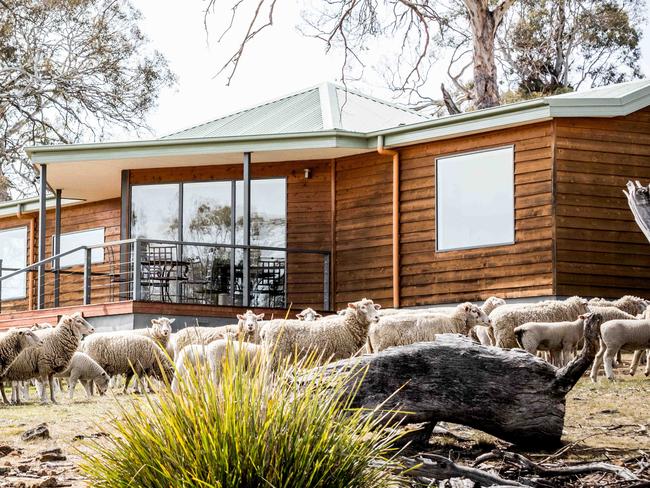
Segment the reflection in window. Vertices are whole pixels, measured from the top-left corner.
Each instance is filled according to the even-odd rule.
[[[103,228],[61,234],[60,239],[60,252],[63,253],[81,246],[88,246],[104,243],[104,228]],[[83,265],[85,262],[85,250],[80,250],[76,252],[65,256],[59,259],[59,264],[61,268],[77,265]],[[104,260],[104,248],[98,248],[91,251],[91,263],[102,263]]]
[[[131,238],[143,238],[169,240],[179,240],[179,184],[161,184],[159,185],[140,185],[132,187]]]
[[[436,247],[438,251],[493,245],[507,244],[514,242],[514,156],[512,147],[503,148],[441,158],[437,159],[436,178],[437,238]]]
[[[11,274],[14,270],[23,268],[27,265],[26,261],[27,257],[27,227],[21,227],[19,228],[10,229],[0,231],[0,259],[2,259],[2,275]],[[18,275],[2,282],[1,299],[4,300],[24,298],[26,295],[26,274],[22,273]]]
[[[275,179],[251,180],[251,245],[275,247],[286,247],[286,179]],[[237,244],[243,243],[243,181],[237,181]],[[262,255],[269,256],[275,254],[270,251],[263,251]]]

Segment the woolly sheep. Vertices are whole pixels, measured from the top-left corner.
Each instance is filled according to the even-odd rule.
[[[211,377],[215,383],[219,383],[220,374],[223,362],[225,361],[227,356],[236,361],[243,359],[247,365],[256,360],[264,360],[267,350],[264,346],[240,341],[234,341],[230,339],[222,339],[210,343],[206,348],[205,354],[210,370]]]
[[[176,320],[163,317],[160,318],[151,320],[151,327],[140,329],[134,329],[132,333],[145,336],[150,338],[159,344],[164,349],[166,349],[168,343],[172,332],[171,324]]]
[[[100,396],[105,393],[109,385],[109,376],[98,363],[85,353],[79,352],[75,352],[67,369],[64,371],[55,375],[56,378],[68,378],[68,387],[69,399],[73,399],[75,389],[77,381],[80,381],[84,387],[87,397],[92,396],[92,384],[96,385]]]
[[[387,309],[381,310],[379,315],[382,317],[391,315],[404,314],[422,314],[426,313],[435,314],[444,314],[449,315],[455,312],[456,307],[432,307],[430,308],[408,309]],[[487,316],[495,309],[506,304],[505,300],[494,296],[487,298],[480,307]]]
[[[183,381],[187,383],[190,377],[189,370],[192,368],[197,369],[201,365],[207,365],[206,354],[206,345],[202,344],[191,344],[184,347],[179,353],[175,361],[175,374],[171,386],[172,391],[176,394],[180,392],[180,385]]]
[[[260,341],[259,336],[259,326],[258,322],[262,320],[265,314],[256,314],[249,309],[244,315],[237,315],[238,323],[235,325],[231,325],[216,327],[200,327],[196,326],[188,327],[179,331],[176,335],[174,352],[176,356],[186,346],[192,344],[202,344],[206,345],[216,340],[225,338],[229,334],[244,334],[244,340],[257,343]]]
[[[109,333],[101,333],[91,336],[84,341],[80,350],[85,353],[98,363],[109,376],[122,375],[126,376],[123,393],[127,392],[128,386],[134,374],[136,375],[136,385],[140,387],[142,377],[151,376],[171,380],[173,375],[173,366],[170,360],[160,346],[150,338],[145,336],[131,334],[126,332],[121,334]]]
[[[41,345],[41,341],[33,331],[20,328],[15,328],[3,333],[0,337],[0,377],[4,374],[10,365],[23,350],[29,347],[37,346]]]
[[[603,323],[607,322],[607,321],[620,319],[625,320],[631,320],[639,318],[635,315],[633,315],[628,313],[615,306],[595,306],[590,304],[588,307],[591,312],[597,312],[603,316]]]
[[[628,295],[626,295],[614,301],[610,301],[600,298],[594,298],[589,301],[589,305],[601,307],[612,306],[617,308],[634,316],[644,312],[649,304],[647,300],[639,297]]]
[[[302,357],[312,353],[319,354],[319,362],[324,362],[352,357],[359,352],[365,344],[370,324],[379,320],[377,312],[380,308],[380,304],[376,304],[371,300],[365,298],[357,302],[349,303],[344,315],[335,315],[310,323],[298,320],[287,320],[279,319],[268,321],[261,332],[262,344],[274,351],[278,358],[287,357],[295,353]]]
[[[625,347],[637,350],[642,349],[646,349],[650,347],[650,320],[613,320],[603,323],[601,327],[601,343],[600,348],[594,360],[590,377],[596,383],[600,365],[604,362],[605,373],[608,380],[614,380],[613,367],[613,362],[616,355],[621,348]]]
[[[552,322],[531,322],[515,327],[514,332],[517,342],[521,348],[532,354],[536,354],[539,351],[548,351],[550,354],[550,362],[556,366],[567,364],[573,352],[577,347],[583,336],[584,330],[584,321],[590,314],[580,315],[575,321]]]
[[[311,308],[306,308],[296,315],[296,317],[300,320],[309,321],[313,321],[321,319],[323,317],[322,315]]]
[[[489,324],[489,318],[479,307],[468,302],[457,306],[451,315],[442,314],[408,315],[397,315],[382,317],[380,322],[371,326],[368,338],[370,352],[378,352],[389,347],[407,345],[418,342],[433,341],[437,334],[450,333],[459,333],[465,335],[479,322]]]
[[[471,328],[469,333],[469,337],[475,341],[483,345],[490,346],[495,346],[495,341],[493,331],[491,326],[481,325],[476,325]]]
[[[547,301],[529,304],[504,305],[493,310],[490,316],[497,346],[504,348],[516,348],[517,344],[514,335],[514,329],[518,326],[530,322],[559,322],[576,320],[579,316],[588,312],[587,301],[582,298],[575,296],[563,301]]]
[[[92,334],[94,329],[82,316],[78,311],[72,315],[64,315],[54,329],[43,339],[40,346],[25,348],[0,379],[0,387],[4,401],[7,401],[4,391],[2,381],[21,381],[34,378],[38,378],[45,387],[41,390],[41,403],[47,403],[46,392],[48,386],[50,390],[50,399],[52,403],[56,403],[53,381],[54,375],[63,371],[68,367],[74,353],[79,346],[82,335]]]

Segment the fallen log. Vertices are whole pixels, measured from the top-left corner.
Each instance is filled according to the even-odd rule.
[[[565,367],[558,369],[541,359],[522,350],[508,350],[480,345],[463,336],[452,334],[440,334],[435,341],[387,349],[377,354],[337,362],[324,366],[326,374],[334,374],[343,369],[362,367],[365,373],[354,400],[354,406],[369,409],[381,408],[402,411],[399,415],[404,423],[428,422],[431,431],[437,422],[444,421],[470,426],[512,443],[540,448],[555,446],[560,442],[564,423],[565,397],[591,364],[595,356],[602,316],[593,312],[586,317],[584,347],[578,356]]]

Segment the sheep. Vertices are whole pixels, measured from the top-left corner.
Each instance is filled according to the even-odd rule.
[[[429,308],[409,309],[385,309],[381,310],[379,315],[382,317],[386,316],[402,314],[444,314],[449,315],[455,312],[456,307],[433,307]],[[480,307],[484,311],[487,316],[495,309],[506,304],[505,300],[494,296],[487,298]]]
[[[313,321],[321,319],[323,317],[322,315],[311,308],[306,308],[296,315],[296,317],[300,320],[309,321]]]
[[[298,320],[285,320],[279,319],[268,321],[260,333],[263,345],[275,352],[275,360],[297,353],[300,357],[305,357],[311,353],[318,354],[317,361],[324,363],[330,360],[346,359],[355,355],[365,344],[371,323],[379,321],[378,311],[381,306],[365,298],[357,302],[349,303],[344,316],[336,315],[310,323]]]
[[[172,331],[171,324],[176,320],[163,317],[151,320],[151,327],[142,329],[135,329],[131,331],[132,333],[145,336],[150,338],[159,344],[162,348],[166,350]]]
[[[597,312],[603,316],[603,323],[611,320],[615,320],[619,319],[624,320],[630,320],[637,319],[638,317],[624,311],[617,307],[613,306],[606,306],[594,305],[590,304],[588,307],[591,312]]]
[[[265,314],[256,314],[249,309],[244,315],[237,315],[238,321],[237,325],[231,325],[216,327],[197,327],[199,326],[187,327],[179,331],[176,335],[174,352],[176,357],[185,346],[191,344],[202,344],[206,345],[216,340],[225,338],[229,334],[244,334],[244,339],[250,342],[259,343],[259,327],[258,322],[262,320]]]
[[[377,352],[393,346],[409,345],[417,342],[434,341],[437,334],[452,333],[468,334],[473,326],[480,322],[489,324],[489,318],[479,307],[468,302],[457,306],[451,315],[440,314],[412,315],[398,315],[382,317],[380,322],[371,326],[368,337],[369,352]]]
[[[650,320],[635,320],[611,320],[602,324],[601,329],[601,339],[600,348],[594,360],[590,377],[593,382],[597,382],[598,370],[601,364],[604,360],[604,365],[606,377],[610,380],[614,380],[613,367],[613,360],[620,349],[625,346],[637,350],[642,349],[646,349],[650,347]],[[634,358],[638,361],[636,353]]]
[[[41,403],[47,403],[46,394],[47,387],[49,386],[51,403],[56,403],[53,381],[54,375],[63,371],[68,367],[74,353],[80,345],[82,335],[92,334],[94,329],[82,316],[80,312],[69,315],[64,315],[60,320],[57,326],[43,339],[41,345],[27,348],[20,353],[5,373],[0,379],[0,389],[2,393],[3,400],[7,402],[2,382],[6,380],[11,381],[20,381],[38,378],[44,386],[41,392]]]
[[[134,373],[137,377],[135,382],[140,387],[142,377],[151,376],[171,380],[173,373],[173,365],[161,347],[154,341],[148,337],[141,335],[136,335],[126,332],[121,334],[109,333],[102,333],[91,336],[83,342],[80,351],[85,353],[98,363],[109,376],[125,375],[126,379],[123,391],[125,395]]]
[[[41,341],[33,331],[20,328],[16,328],[8,331],[0,335],[0,378],[4,374],[11,364],[22,351],[27,348],[41,345]]]
[[[171,333],[165,349],[170,359],[174,360],[175,358],[175,352],[177,340],[177,333]]]
[[[55,375],[56,378],[68,378],[68,389],[69,399],[72,401],[77,381],[81,381],[88,398],[92,396],[92,384],[96,385],[100,395],[104,394],[108,388],[110,378],[103,368],[87,354],[80,352],[75,352],[67,369],[64,371]]]
[[[222,339],[210,343],[206,348],[205,355],[210,368],[211,379],[218,385],[223,362],[226,360],[227,355],[231,353],[230,357],[236,361],[242,359],[249,365],[256,360],[265,360],[267,349],[261,345],[249,343],[241,341],[234,341],[230,339]]]
[[[631,315],[636,316],[637,314],[644,313],[649,304],[647,300],[639,297],[628,295],[626,295],[614,301],[610,301],[600,298],[594,298],[589,301],[589,305],[601,307],[612,306],[617,308]]]
[[[481,325],[474,325],[470,330],[468,336],[475,341],[483,345],[490,346],[494,346],[495,344],[494,334],[491,326]]]
[[[530,322],[559,322],[576,320],[578,316],[588,312],[587,301],[579,297],[575,296],[563,301],[547,301],[530,304],[504,305],[497,308],[491,312],[490,317],[496,341],[495,345],[504,348],[516,348],[517,344],[514,334],[515,327]]]
[[[550,362],[556,366],[564,365],[568,363],[569,359],[583,337],[584,321],[590,314],[584,314],[574,321],[552,322],[529,322],[515,327],[514,332],[517,342],[521,348],[532,354],[536,354],[539,351],[548,351],[550,354]]]
[[[184,381],[187,383],[190,377],[189,368],[197,369],[201,365],[207,365],[206,354],[206,345],[202,344],[191,344],[184,347],[179,353],[175,361],[175,374],[171,386],[172,392],[178,394],[180,391],[180,384]]]

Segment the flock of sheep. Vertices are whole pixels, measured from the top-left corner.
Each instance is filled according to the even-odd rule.
[[[63,316],[55,328],[47,324],[14,329],[0,334],[0,389],[4,403],[8,403],[4,388],[5,384],[12,384],[12,402],[20,403],[30,381],[36,381],[41,401],[47,403],[46,389],[50,390],[50,401],[55,402],[56,378],[67,378],[70,399],[79,380],[90,397],[95,388],[102,394],[108,390],[112,378],[125,377],[123,392],[127,392],[130,381],[135,375],[138,392],[146,387],[141,379],[171,380],[172,391],[179,392],[180,379],[187,376],[190,365],[205,365],[216,382],[227,351],[233,351],[237,359],[274,361],[294,355],[301,357],[315,353],[320,362],[344,359],[363,353],[374,354],[387,348],[434,340],[437,334],[452,333],[467,335],[484,345],[505,348],[520,347],[533,354],[542,354],[557,367],[566,364],[580,347],[585,319],[590,312],[602,314],[601,346],[593,365],[591,379],[596,382],[599,367],[604,362],[606,377],[613,380],[613,364],[622,350],[635,352],[629,372],[634,375],[643,351],[647,351],[646,377],[650,374],[650,309],[646,300],[638,297],[626,296],[614,301],[573,297],[560,301],[551,300],[533,303],[507,303],[498,297],[490,297],[480,306],[467,302],[456,307],[419,309],[383,309],[368,298],[353,302],[336,315],[322,316],[311,309],[304,310],[294,319],[263,320],[265,315],[249,311],[237,317],[237,324],[218,327],[187,327],[172,334],[173,319],[164,318],[154,319],[150,327],[131,331],[95,333],[93,328],[79,313]]]

